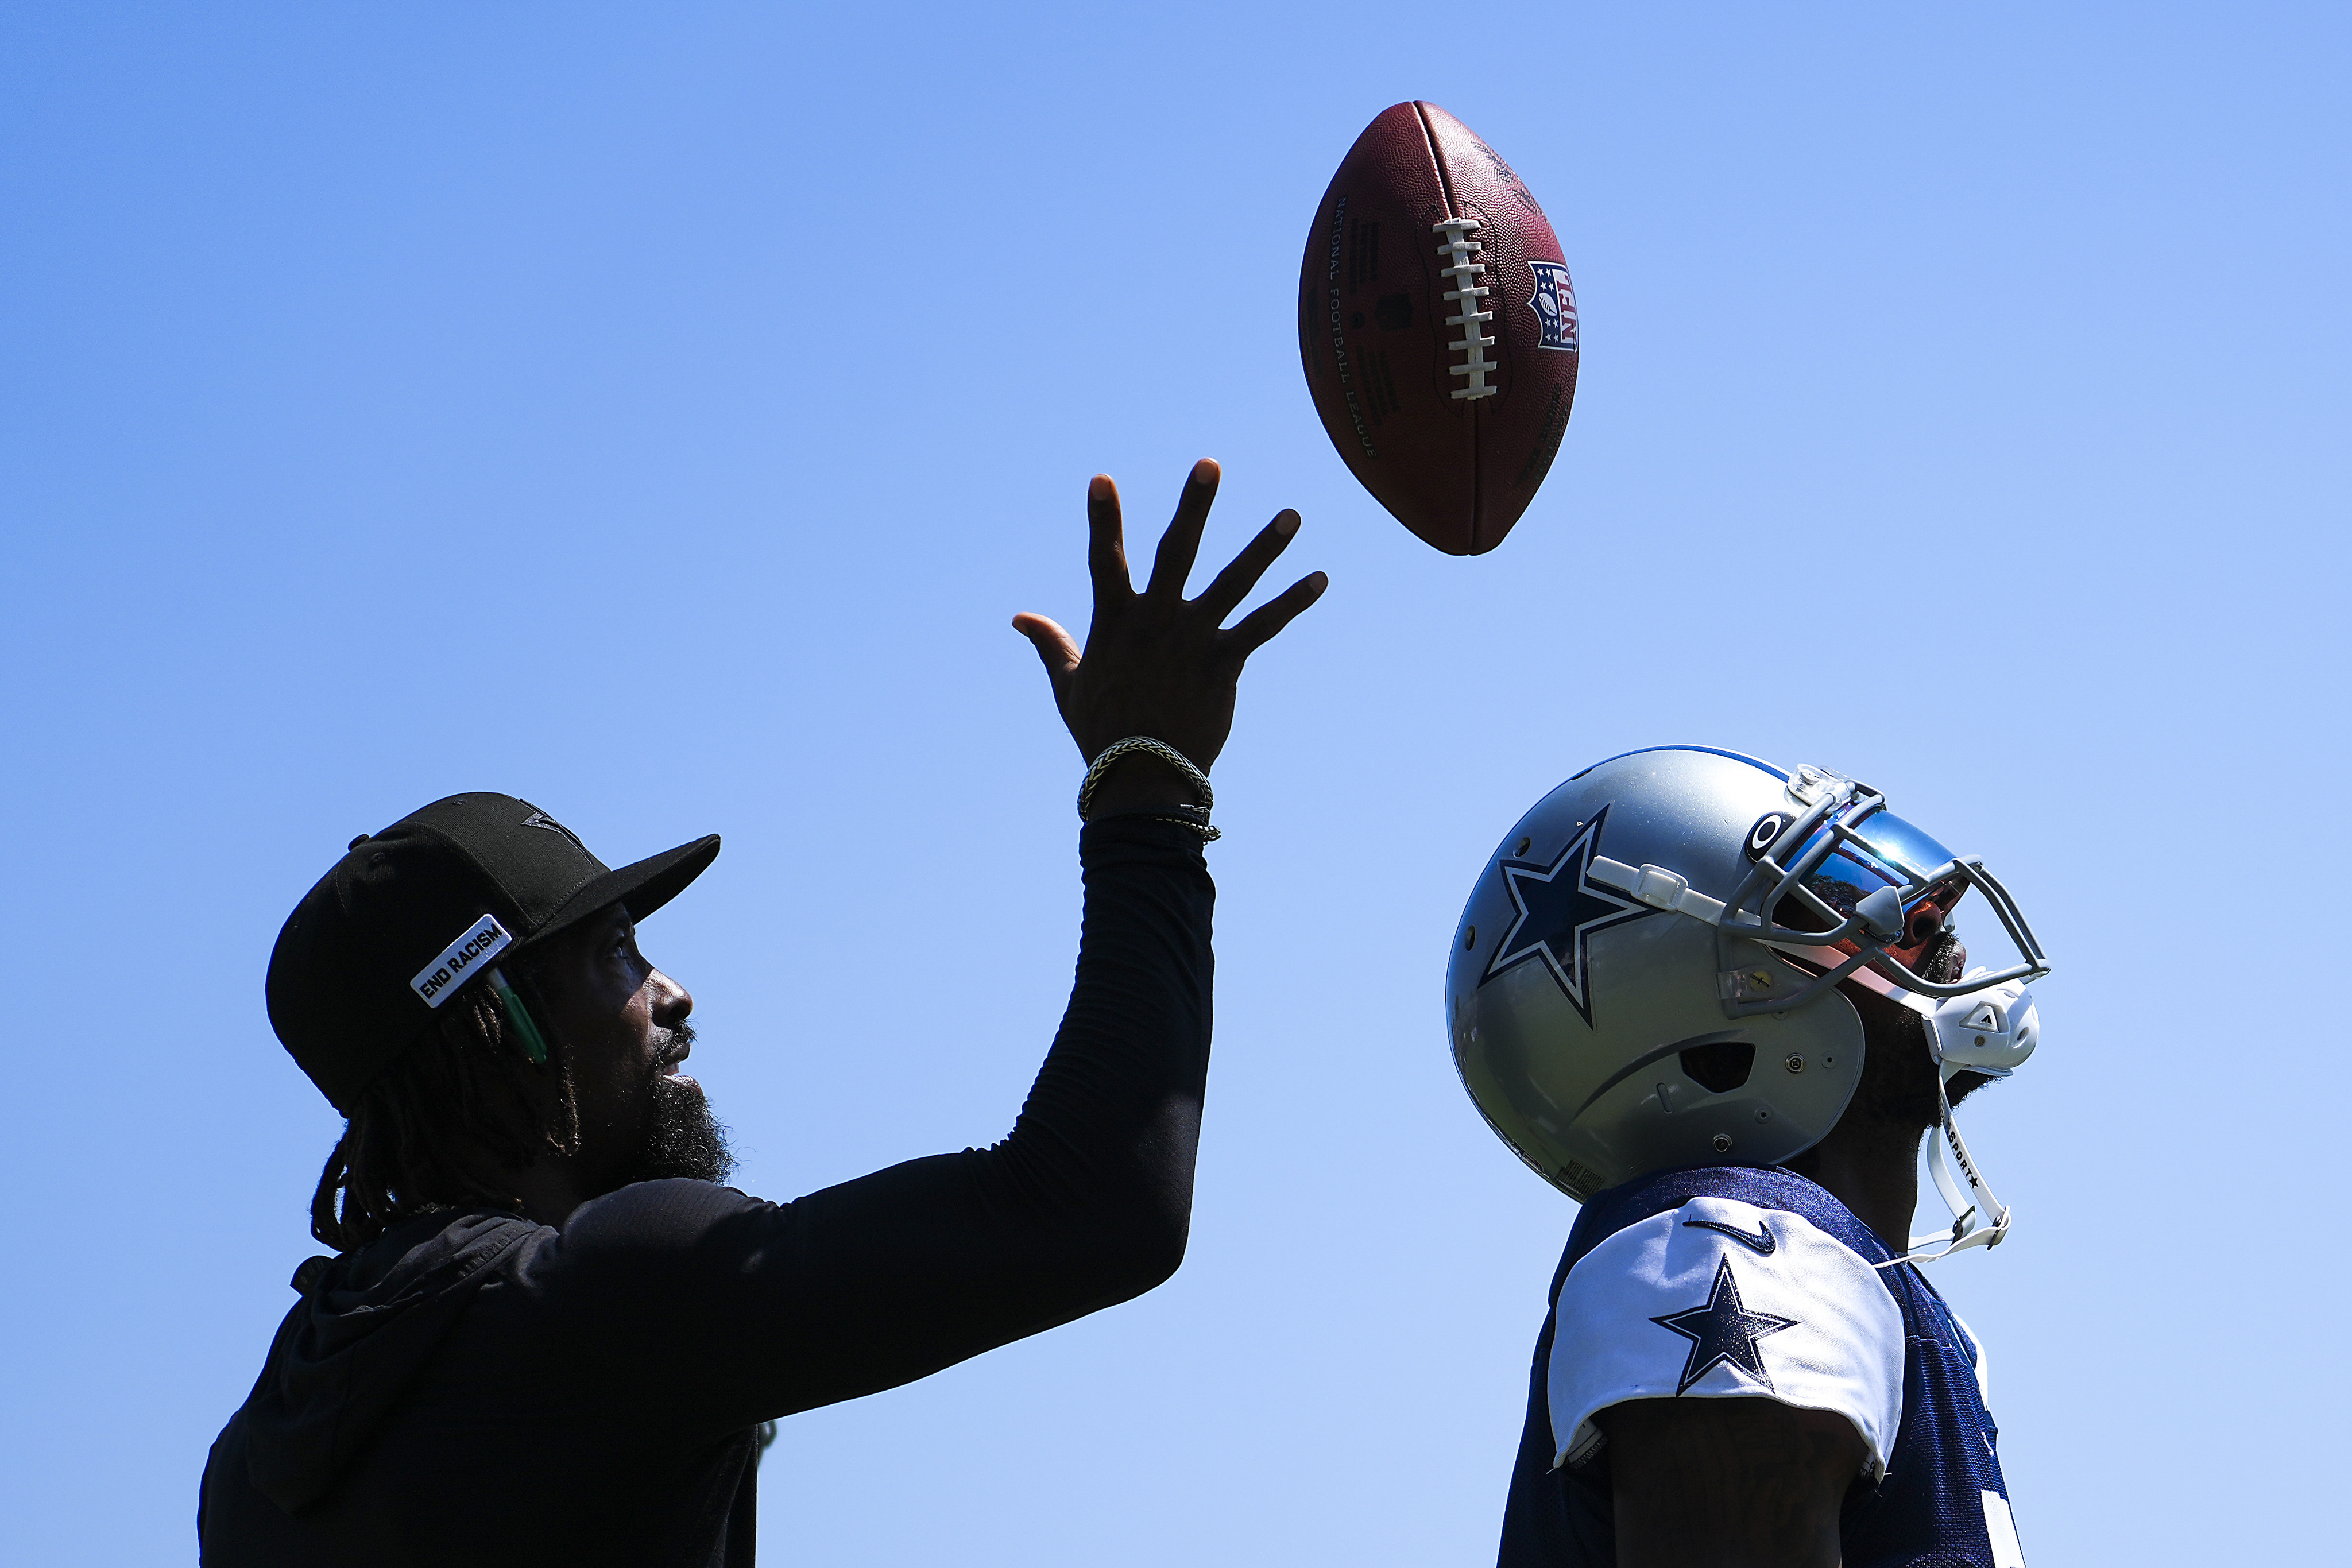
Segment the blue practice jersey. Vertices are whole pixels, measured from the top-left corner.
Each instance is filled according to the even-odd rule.
[[[1616,1559],[1607,1444],[1591,1416],[1631,1398],[1760,1397],[1847,1416],[1864,1439],[1868,1457],[1843,1504],[1840,1527],[1846,1567],[2023,1568],[1986,1400],[1981,1348],[1912,1264],[1874,1269],[1895,1255],[1822,1186],[1785,1170],[1708,1166],[1653,1175],[1596,1195],[1582,1209],[1552,1285],[1551,1309],[1536,1346],[1528,1419],[1507,1504],[1499,1568],[1614,1568]]]

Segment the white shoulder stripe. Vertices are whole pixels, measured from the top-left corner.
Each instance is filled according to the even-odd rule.
[[[1559,1292],[1548,1386],[1557,1463],[1580,1464],[1601,1446],[1592,1414],[1632,1398],[1763,1397],[1798,1407],[1837,1411],[1852,1421],[1865,1442],[1871,1474],[1883,1473],[1901,1420],[1904,1337],[1901,1313],[1882,1275],[1853,1250],[1799,1215],[1720,1197],[1699,1197],[1609,1236],[1576,1264]]]

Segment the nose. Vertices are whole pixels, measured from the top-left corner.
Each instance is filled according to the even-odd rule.
[[[662,1028],[673,1028],[686,1020],[693,1009],[693,998],[687,989],[663,972],[655,969],[647,981],[653,991],[652,1019]]]

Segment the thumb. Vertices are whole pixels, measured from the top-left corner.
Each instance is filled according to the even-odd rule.
[[[1080,651],[1066,631],[1049,618],[1027,612],[1015,615],[1012,622],[1014,629],[1029,640],[1042,660],[1049,675],[1056,680],[1076,667],[1080,661]]]

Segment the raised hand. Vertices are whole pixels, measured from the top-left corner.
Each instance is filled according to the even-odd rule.
[[[1222,625],[1296,535],[1301,519],[1287,508],[1277,515],[1194,600],[1182,597],[1220,478],[1219,465],[1205,458],[1195,465],[1157,551],[1150,581],[1139,594],[1130,584],[1117,486],[1108,476],[1095,476],[1087,489],[1094,612],[1083,652],[1065,629],[1046,617],[1024,612],[1012,624],[1032,642],[1045,665],[1059,711],[1082,755],[1090,760],[1114,741],[1134,735],[1150,735],[1176,748],[1206,773],[1231,732],[1238,676],[1247,657],[1319,597],[1328,581],[1320,570],[1302,579],[1226,630]],[[1096,789],[1095,810],[1114,811],[1189,800],[1191,789],[1175,770],[1146,756],[1121,760]]]

